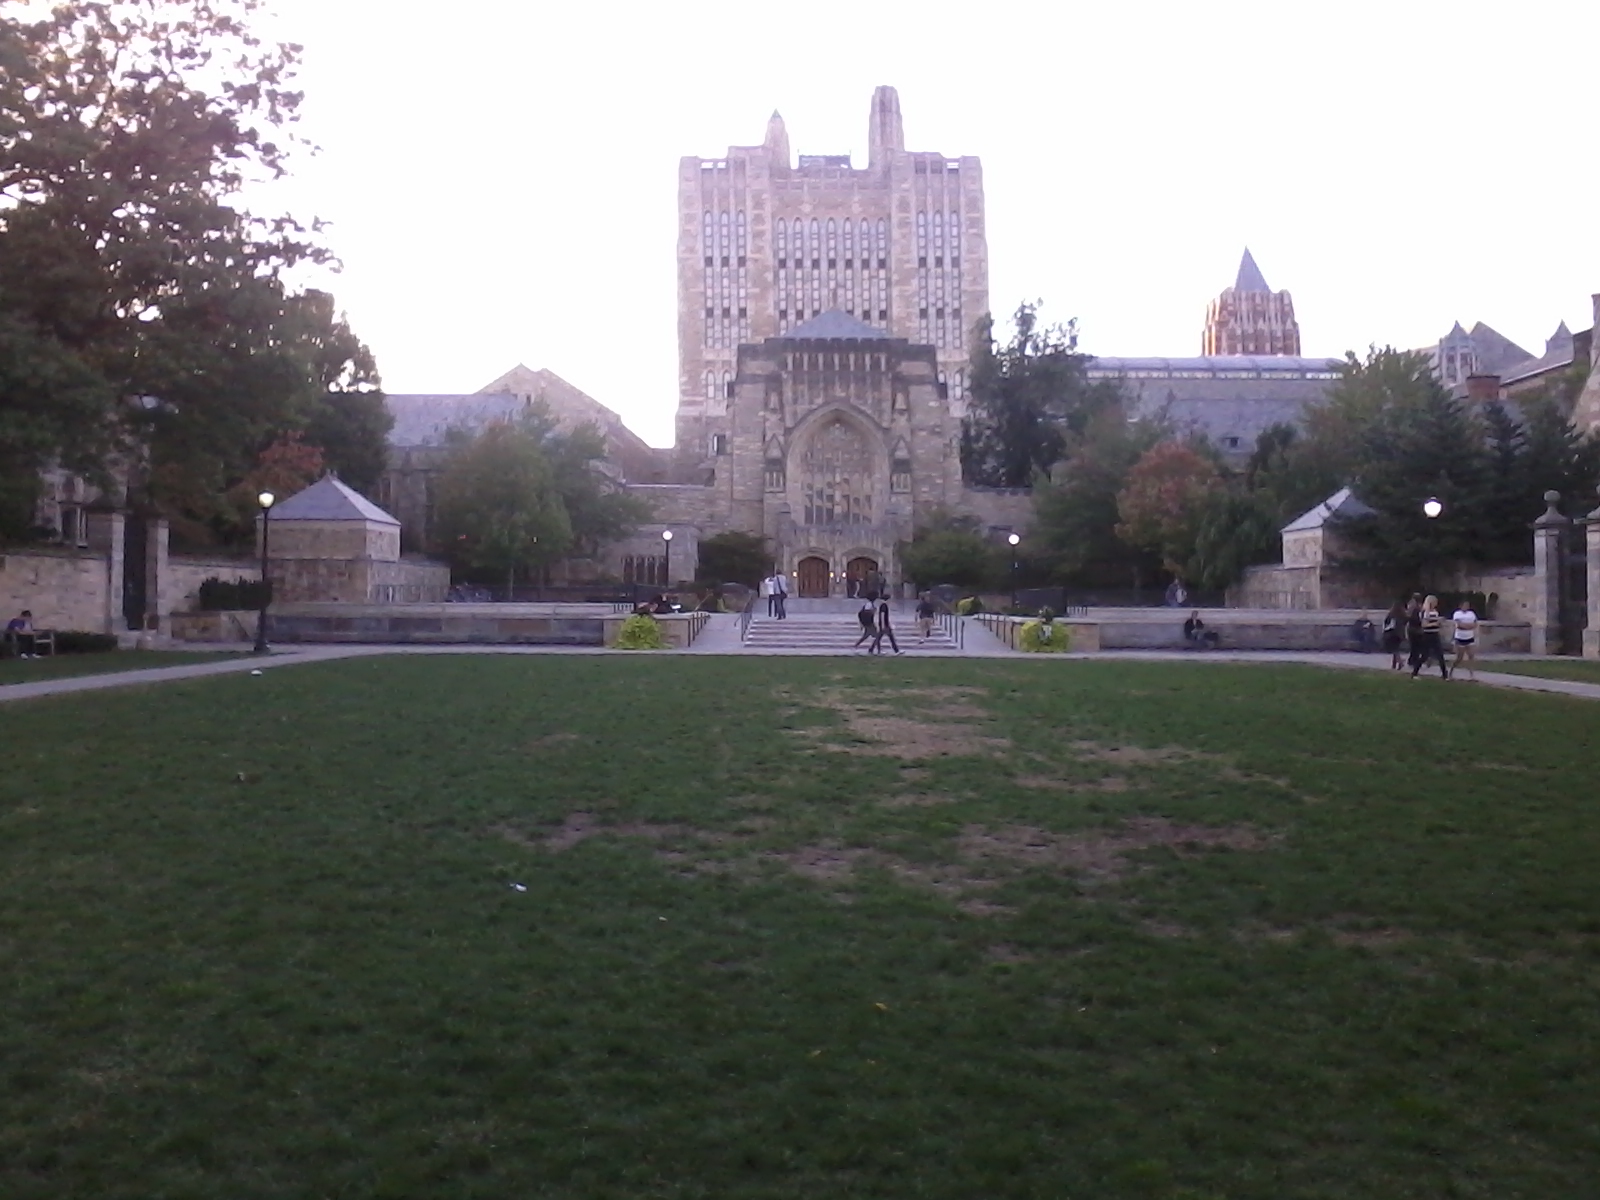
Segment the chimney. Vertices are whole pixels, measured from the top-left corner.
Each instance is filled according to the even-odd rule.
[[[1473,403],[1483,404],[1500,399],[1500,376],[1491,374],[1471,374],[1466,381],[1466,398]]]

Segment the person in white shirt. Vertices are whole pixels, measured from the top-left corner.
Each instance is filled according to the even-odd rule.
[[[1476,681],[1475,665],[1478,618],[1469,599],[1463,599],[1458,608],[1452,615],[1454,659],[1451,668],[1452,677],[1465,662],[1471,681]]]
[[[776,606],[776,615],[778,619],[786,619],[786,600],[790,591],[789,582],[785,574],[780,570],[774,575],[774,586]]]
[[[769,574],[760,581],[759,588],[759,595],[767,600],[768,617],[775,616],[777,611],[776,602],[776,588],[775,577]]]

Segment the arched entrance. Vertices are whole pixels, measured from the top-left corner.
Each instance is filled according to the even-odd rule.
[[[846,567],[847,595],[852,598],[863,597],[876,587],[881,586],[878,560],[865,556],[859,556],[849,560]]]
[[[808,556],[799,560],[796,571],[797,595],[802,598],[827,598],[830,593],[829,563],[826,559],[815,556]]]

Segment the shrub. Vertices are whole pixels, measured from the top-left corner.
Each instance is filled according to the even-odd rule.
[[[216,577],[211,577],[202,582],[198,590],[200,609],[207,611],[225,611],[258,610],[271,601],[271,584],[264,585],[258,579],[246,579],[226,581]]]
[[[975,615],[985,611],[981,598],[974,596],[969,596],[958,601],[956,605],[956,611],[959,615],[966,616]]]
[[[636,614],[629,617],[623,622],[612,648],[627,650],[647,650],[667,648],[667,643],[658,624],[654,618],[646,614]]]
[[[1062,653],[1070,650],[1071,638],[1070,632],[1065,626],[1058,626],[1048,619],[1037,619],[1023,623],[1016,643],[1019,650],[1035,653]]]
[[[84,654],[114,651],[118,649],[118,643],[116,635],[81,631],[56,631],[55,636],[55,649],[58,654]]]

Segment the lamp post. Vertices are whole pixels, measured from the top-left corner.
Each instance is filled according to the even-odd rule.
[[[258,625],[254,653],[262,655],[269,653],[267,637],[267,618],[270,599],[269,564],[270,511],[275,501],[275,496],[270,490],[262,490],[257,497],[262,516],[260,602],[258,614]]]
[[[662,538],[664,547],[663,588],[670,588],[671,573],[670,566],[670,555],[673,533],[669,528],[662,532]]]
[[[1017,606],[1017,571],[1018,567],[1017,548],[1021,540],[1019,535],[1014,532],[1008,536],[1007,541],[1011,549],[1011,570],[1010,574],[1011,592],[1011,607],[1013,611]]]
[[[1431,523],[1441,515],[1444,509],[1443,503],[1435,496],[1430,496],[1422,503],[1422,511],[1425,517]],[[1429,543],[1430,551],[1430,559],[1437,549],[1437,536],[1435,530],[1430,529]],[[1429,581],[1423,580],[1424,588],[1428,585]]]

